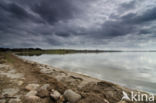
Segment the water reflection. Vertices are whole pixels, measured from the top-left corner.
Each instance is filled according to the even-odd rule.
[[[31,56],[21,56],[23,57],[31,60],[50,65],[60,68],[72,71],[73,72],[81,73],[104,80],[110,81],[125,86],[129,88],[133,88],[142,90],[154,93],[156,94],[156,53],[152,52],[140,52],[142,53],[136,52],[120,52],[122,53],[116,52],[118,53],[105,53],[93,54],[95,53],[89,54],[77,54],[57,55],[49,55]]]

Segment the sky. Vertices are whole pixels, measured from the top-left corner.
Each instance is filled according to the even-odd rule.
[[[86,49],[140,49],[156,49],[156,0],[0,0],[0,47],[15,48],[26,48],[37,47],[47,49],[59,48]]]

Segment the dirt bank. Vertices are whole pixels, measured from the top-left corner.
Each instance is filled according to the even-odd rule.
[[[66,90],[70,89],[81,96],[81,98],[75,102],[80,103],[131,103],[156,103],[156,101],[154,102],[133,102],[126,100],[121,101],[121,100],[123,96],[123,91],[125,91],[129,96],[131,90],[109,82],[99,80],[94,78],[79,74],[66,71],[46,65],[41,64],[22,59],[10,53],[6,53],[2,52],[4,53],[0,53],[0,103],[53,103],[67,103],[69,100],[64,97],[63,95]],[[55,97],[51,95],[52,90],[59,91],[60,95],[59,99],[53,98]],[[45,87],[43,86],[48,85],[47,91],[44,91],[40,92],[41,87]],[[29,85],[34,85],[36,86],[34,90],[30,90],[28,89]],[[30,96],[34,98],[28,98],[30,94],[33,94],[32,91],[36,92],[34,93],[35,94]]]

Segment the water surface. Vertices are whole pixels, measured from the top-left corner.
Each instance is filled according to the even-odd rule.
[[[104,80],[119,84],[126,87],[141,90],[148,92],[152,92],[152,93],[156,94],[156,53],[154,52],[116,52],[112,53],[97,53],[99,54],[93,53],[84,54],[86,53],[75,54],[57,55],[48,55],[44,54],[39,56],[21,56],[29,60],[36,61],[40,63],[46,64],[74,72],[81,73],[87,75]]]

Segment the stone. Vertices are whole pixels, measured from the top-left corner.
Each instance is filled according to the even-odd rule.
[[[0,64],[2,64],[6,63],[6,60],[5,59],[1,59],[0,62]]]
[[[0,94],[0,98],[3,98],[3,96],[4,95]]]
[[[0,103],[6,103],[6,100],[2,100],[4,99],[0,100]]]
[[[25,95],[28,96],[35,96],[37,93],[37,91],[33,90],[29,92]]]
[[[50,85],[48,84],[45,84],[39,88],[42,89],[47,90],[49,86],[50,88]]]
[[[24,82],[22,81],[18,81],[18,85],[20,86],[23,85]]]
[[[125,101],[119,101],[121,102],[117,102],[120,103],[128,103]]]
[[[35,102],[40,101],[40,98],[37,96],[25,96],[24,99],[24,101],[27,101],[29,103],[30,102],[31,103]]]
[[[61,95],[58,101],[58,103],[64,103],[65,100],[63,96]]]
[[[104,100],[105,103],[109,103],[109,101],[105,99]]]
[[[40,98],[37,96],[27,96],[28,99],[34,100],[38,100]]]
[[[81,99],[81,95],[80,95],[72,90],[70,89],[69,89],[65,91],[64,94],[65,99],[69,101],[70,103],[74,103],[80,100]]]
[[[5,88],[7,89],[3,89],[2,94],[3,97],[13,97],[17,92],[18,94],[19,90],[18,88]]]
[[[47,84],[44,84],[42,87],[41,86],[37,92],[37,96],[41,97],[42,98],[49,96],[49,94],[48,87],[51,85]]]
[[[33,90],[29,92],[24,96],[24,98],[25,100],[31,102],[29,101],[33,102],[31,101],[37,101],[41,99],[37,96],[36,97],[37,91]]]
[[[36,90],[38,89],[40,85],[38,84],[29,84],[24,88],[29,91]]]
[[[17,99],[13,99],[9,100],[9,102],[7,103],[22,103],[20,99],[18,97]]]
[[[50,95],[54,100],[56,100],[60,99],[61,95],[59,92],[53,89],[52,88]]]
[[[49,91],[44,89],[39,89],[37,92],[37,96],[41,97],[42,98],[50,96],[49,95]]]

